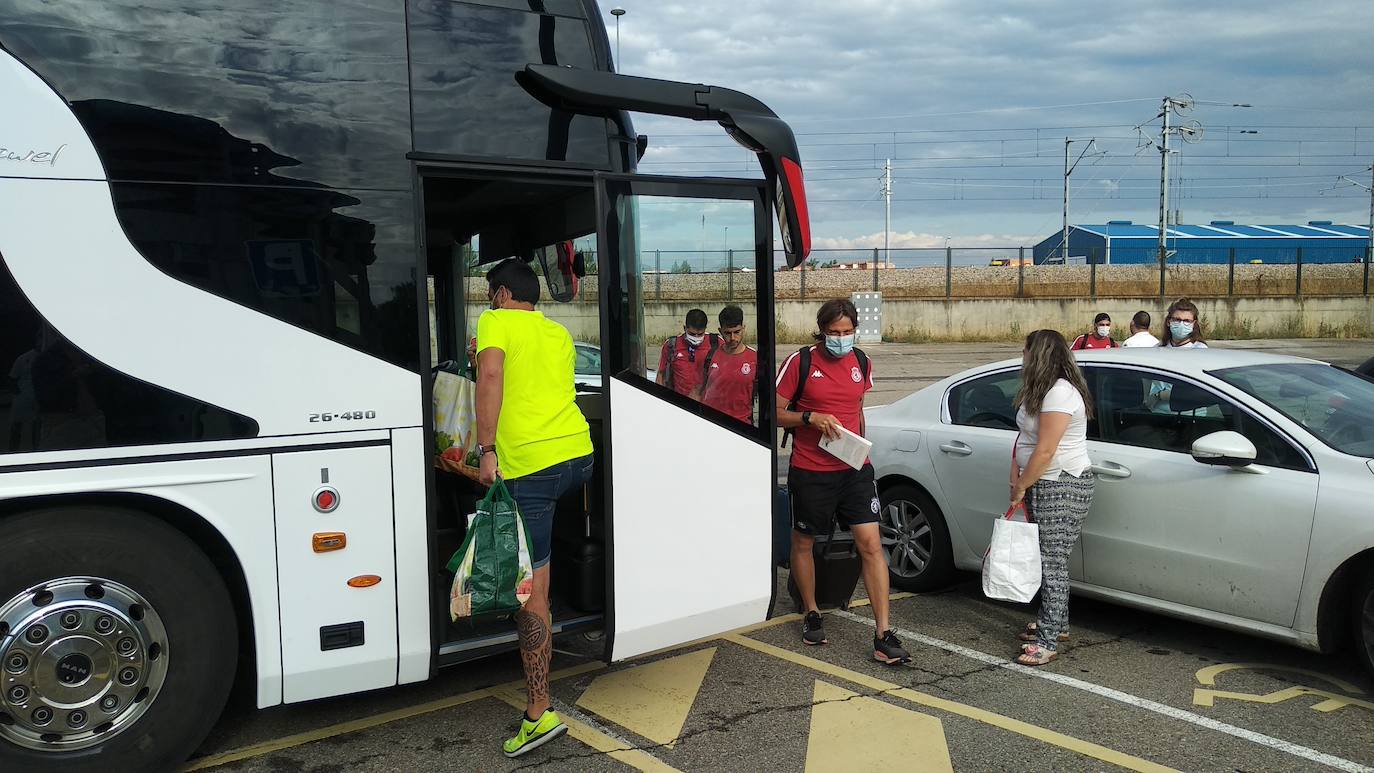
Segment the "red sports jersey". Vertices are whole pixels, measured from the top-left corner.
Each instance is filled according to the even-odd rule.
[[[1075,350],[1090,349],[1100,349],[1115,348],[1120,346],[1109,337],[1105,338],[1098,338],[1096,335],[1084,334],[1076,338],[1071,345],[1071,349]]]
[[[757,352],[753,348],[745,347],[737,354],[728,354],[722,346],[712,357],[709,370],[706,375],[702,400],[706,405],[726,413],[743,422],[752,424],[753,405],[758,375]]]
[[[701,383],[706,354],[708,353],[713,339],[709,334],[698,346],[691,346],[682,334],[664,341],[657,370],[667,378],[671,366],[671,385],[674,391],[684,395],[691,395]],[[670,353],[670,344],[675,344],[672,348]]]
[[[789,356],[780,369],[776,384],[779,405],[786,406],[794,396],[799,377],[807,378],[805,390],[796,410],[831,414],[837,418],[845,428],[857,434],[862,434],[862,406],[864,394],[873,387],[873,364],[870,358],[868,377],[864,379],[857,356],[851,352],[840,359],[830,356],[823,345],[811,346],[810,374],[799,374],[800,360],[799,352]],[[799,426],[795,431],[791,464],[800,469],[812,471],[837,471],[850,469],[847,464],[819,447],[821,432],[812,426]]]

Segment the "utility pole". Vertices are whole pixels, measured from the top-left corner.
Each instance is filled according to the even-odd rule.
[[[1157,248],[1158,258],[1161,268],[1165,265],[1167,257],[1166,252],[1166,238],[1168,203],[1168,165],[1169,153],[1168,142],[1170,131],[1170,117],[1172,106],[1172,100],[1166,97],[1163,101],[1161,115],[1162,119],[1161,142],[1160,148],[1161,160],[1160,205]]]
[[[1340,176],[1337,181],[1342,181],[1363,189],[1369,193],[1370,199],[1369,224],[1369,230],[1366,255],[1365,260],[1369,261],[1374,254],[1374,165],[1371,165],[1369,169],[1371,176],[1369,185],[1364,184],[1347,176]]]
[[[890,265],[889,241],[891,230],[891,212],[892,180],[891,159],[887,159],[885,163],[882,190],[885,201],[885,220],[883,266]]]
[[[1061,246],[1061,255],[1064,265],[1068,265],[1069,222],[1070,176],[1077,166],[1092,150],[1095,142],[1095,138],[1089,140],[1087,145],[1074,162],[1070,166],[1070,147],[1073,141],[1082,141],[1066,137],[1065,142],[1063,195],[1063,226]]]

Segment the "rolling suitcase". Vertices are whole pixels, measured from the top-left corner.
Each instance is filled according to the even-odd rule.
[[[792,524],[791,519],[791,504],[789,490],[785,487],[777,487],[775,495],[775,501],[772,514],[773,520],[773,557],[775,567],[788,567],[790,562]]]
[[[837,521],[829,536],[817,536],[814,541],[813,554],[815,573],[815,593],[817,605],[822,609],[833,608],[847,609],[854,593],[861,571],[861,561],[852,536],[849,532],[839,530]],[[802,605],[800,595],[793,578],[789,575],[788,590],[799,611]]]

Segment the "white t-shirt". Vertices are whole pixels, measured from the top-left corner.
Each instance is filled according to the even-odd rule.
[[[1127,338],[1122,344],[1123,347],[1158,347],[1160,343],[1159,339],[1154,336],[1148,331],[1140,331]]]
[[[1069,424],[1048,467],[1041,476],[1041,480],[1056,480],[1063,471],[1075,476],[1082,476],[1091,466],[1086,443],[1087,428],[1086,407],[1082,396],[1076,388],[1066,380],[1061,378],[1048,390],[1041,407],[1041,413],[1049,412],[1070,414]],[[1024,408],[1019,408],[1016,417],[1017,425],[1021,433],[1016,448],[1016,462],[1019,468],[1024,471],[1038,442],[1038,416],[1029,416]]]

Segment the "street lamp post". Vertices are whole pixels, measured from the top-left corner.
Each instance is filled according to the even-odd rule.
[[[616,7],[611,10],[611,14],[615,17],[616,23],[616,60],[614,69],[619,73],[620,64],[621,60],[620,55],[620,18],[626,14],[626,10],[620,7]]]

